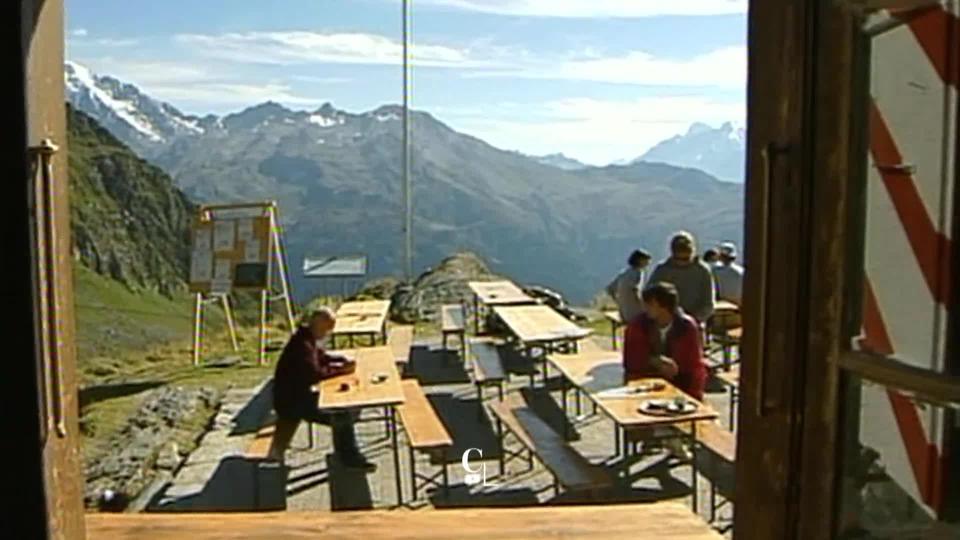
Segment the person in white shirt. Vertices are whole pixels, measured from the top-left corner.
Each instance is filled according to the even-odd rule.
[[[731,302],[739,306],[741,304],[743,275],[744,271],[743,267],[735,262],[737,257],[737,249],[735,244],[731,242],[724,242],[719,247],[719,263],[712,267],[717,289],[717,298]]]
[[[606,293],[616,301],[622,322],[626,325],[643,311],[644,307],[641,295],[642,289],[645,283],[645,269],[651,260],[650,254],[643,250],[633,250],[628,259],[628,266],[615,277],[606,288]]]

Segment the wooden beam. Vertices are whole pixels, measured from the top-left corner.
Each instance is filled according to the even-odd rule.
[[[890,357],[861,351],[847,351],[839,357],[839,366],[866,380],[906,392],[916,399],[943,406],[951,405],[955,407],[960,406],[960,377],[941,373],[934,373],[929,370],[908,365]]]
[[[188,514],[90,514],[86,518],[90,537],[100,540],[163,540],[231,538],[239,540],[268,538],[309,539],[322,538],[334,540],[386,537],[398,539],[425,540],[456,538],[460,540],[562,539],[609,540],[719,540],[723,538],[687,507],[677,503],[583,505],[560,507],[490,508],[409,511],[405,510],[380,510],[341,512],[303,512]]]

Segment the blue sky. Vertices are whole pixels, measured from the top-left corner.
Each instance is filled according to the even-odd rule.
[[[743,123],[745,112],[746,54],[746,0],[412,0],[412,106],[430,112],[454,128],[479,137],[499,147],[534,154],[560,152],[597,165],[636,156],[660,140],[686,130],[693,121]],[[327,101],[354,113],[401,101],[400,0],[169,0],[151,3],[113,0],[67,0],[67,58],[129,82],[191,114],[229,113],[270,99],[298,109],[312,109]]]

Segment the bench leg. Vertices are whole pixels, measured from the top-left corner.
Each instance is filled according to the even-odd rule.
[[[499,448],[498,460],[499,472],[499,476],[505,476],[505,466],[504,443],[504,437],[502,423],[498,416],[496,419],[496,431]]]
[[[385,427],[384,435],[386,439],[390,437],[390,407],[383,407],[384,419],[384,429]]]
[[[532,471],[534,468],[534,454],[532,450],[528,449],[527,459],[528,465],[528,471]]]
[[[560,487],[558,479],[556,475],[553,475],[553,485],[554,493],[555,497],[560,495]]]
[[[308,432],[308,445],[311,450],[315,448],[314,431],[314,427],[313,423],[308,421],[306,424]]]
[[[449,486],[448,469],[448,465],[444,457],[442,465],[443,493],[445,499],[449,499]]]
[[[392,446],[394,465],[395,484],[397,496],[397,503],[399,507],[403,504],[402,482],[400,470],[400,461],[398,441],[398,432],[396,418],[396,407],[391,406],[389,418],[391,426]]]
[[[503,384],[502,382],[498,382],[497,388],[498,392],[498,400],[502,402],[504,398],[504,389]]]
[[[715,486],[711,482],[710,499],[709,503],[710,509],[710,514],[709,523],[712,524],[716,521],[716,491]]]
[[[611,319],[610,323],[611,329],[611,342],[613,350],[617,350],[617,331],[616,322]]]
[[[476,389],[478,406],[478,420],[482,421],[484,414],[484,407],[482,387],[480,383],[475,384]]]
[[[417,484],[416,461],[414,448],[411,446],[409,449],[409,457],[411,485],[411,503],[417,500],[418,493]]]

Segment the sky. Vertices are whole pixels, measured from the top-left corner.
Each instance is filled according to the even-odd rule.
[[[453,128],[478,137],[498,147],[536,155],[560,152],[585,162],[600,165],[636,157],[661,140],[686,131],[692,122],[744,124],[745,116],[746,54],[746,0],[411,0],[411,107],[429,112]],[[67,57],[100,73],[133,83],[149,94],[194,115],[231,113],[270,99],[292,108],[312,110],[326,102],[355,113],[402,101],[401,5],[399,0],[166,0],[162,2],[119,0],[66,0]]]

